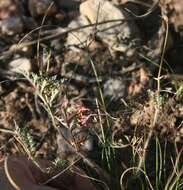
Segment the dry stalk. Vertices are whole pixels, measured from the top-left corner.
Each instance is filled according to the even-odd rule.
[[[10,183],[15,189],[16,190],[21,190],[21,189],[16,183],[13,179],[9,171],[8,166],[8,156],[6,156],[4,162],[4,167],[5,173],[8,179],[8,180]]]
[[[141,15],[137,15],[133,13],[133,12],[126,8],[125,9],[126,11],[130,13],[137,18],[144,18],[148,16],[153,12],[154,12],[154,10],[158,7],[159,3],[160,0],[157,0],[150,6],[149,10],[145,13]],[[130,0],[129,2],[131,2],[144,5],[147,6],[146,2],[145,4],[140,1],[141,2],[137,1]]]
[[[158,118],[159,111],[160,107],[159,98],[161,87],[161,82],[160,84],[161,77],[161,73],[164,60],[164,58],[166,47],[168,36],[168,29],[169,31],[168,23],[168,19],[166,15],[164,14],[163,13],[162,18],[164,22],[165,28],[165,36],[163,45],[162,49],[162,53],[160,63],[157,79],[156,78],[157,82],[157,90],[158,104],[155,108],[154,118],[153,121],[150,126],[150,131],[144,145],[144,153],[142,157],[139,161],[138,168],[137,172],[139,173],[139,169],[143,166],[147,151],[148,146],[150,141],[153,134],[153,130],[156,125]]]

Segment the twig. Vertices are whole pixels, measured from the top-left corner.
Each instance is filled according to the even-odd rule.
[[[123,179],[127,172],[131,171],[129,170],[134,170],[134,169],[138,171],[139,173],[139,171],[143,173],[145,177],[149,184],[150,189],[153,190],[154,190],[153,186],[152,185],[148,176],[149,175],[145,175],[147,174],[140,168],[136,167],[133,167],[126,169],[123,173],[120,178],[120,185],[122,190],[123,188]]]
[[[75,164],[82,158],[79,158],[76,160],[63,170],[57,174],[53,176],[49,179],[42,183],[39,184],[41,185],[45,185],[49,183],[57,178],[61,175],[63,174]]]
[[[4,163],[4,167],[5,173],[11,185],[17,190],[21,190],[21,189],[12,178],[12,177],[9,171],[8,166],[8,157],[9,156],[5,157]]]
[[[43,70],[43,66],[40,62],[39,54],[40,52],[40,39],[41,31],[42,27],[39,29],[38,35],[37,50],[37,63],[40,68],[41,73],[43,72],[42,68]],[[49,11],[54,4],[54,2],[51,2],[45,13],[41,23],[41,27],[42,25],[43,26]]]
[[[156,0],[158,1],[155,1],[146,13],[141,15],[137,15],[130,10],[126,8],[125,9],[125,10],[137,18],[144,18],[148,16],[158,7],[159,1],[160,0]]]
[[[110,190],[107,184],[103,181],[89,176],[85,174],[81,174],[81,173],[74,170],[72,168],[72,172],[73,172],[78,175],[85,178],[98,182],[105,186],[105,190]],[[79,168],[75,167],[74,169],[76,168],[77,169]]]
[[[0,132],[7,133],[15,135],[17,133],[12,130],[7,128],[4,128],[0,127]]]
[[[183,150],[183,148],[182,148],[179,153],[176,159],[174,168],[172,173],[169,177],[166,184],[165,189],[165,190],[169,190],[170,186],[169,186],[171,182],[174,177],[174,175],[179,175],[181,178],[181,176],[183,173],[183,169],[182,167],[178,174],[175,173],[177,173],[176,169],[176,165],[177,167],[179,162],[180,161]]]
[[[111,179],[108,173],[104,170],[97,164],[93,161],[87,157],[82,153],[81,152],[77,152],[78,155],[82,158],[84,163],[85,163],[91,168],[95,170],[95,172],[107,182],[108,182],[108,185],[111,181]]]
[[[165,52],[167,42],[168,34],[168,19],[164,14],[162,17],[164,22],[166,31],[165,32],[165,37],[162,49],[162,53],[160,63],[158,74],[157,81],[157,94],[159,100],[160,90],[160,84],[161,74],[163,63]],[[138,169],[139,169],[138,171],[139,173],[140,167],[141,169],[144,162],[145,156],[146,158],[147,149],[149,145],[149,143],[153,134],[153,130],[157,122],[159,111],[159,102],[158,100],[158,105],[155,110],[153,122],[152,122],[150,127],[150,131],[148,135],[147,139],[144,146],[144,151],[145,149],[143,156],[140,160],[138,165]]]

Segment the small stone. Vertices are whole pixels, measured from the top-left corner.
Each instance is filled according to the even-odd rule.
[[[88,28],[82,28],[68,34],[67,41],[67,45],[71,47],[70,48],[75,50],[79,50],[79,48],[82,48],[87,47],[90,42],[90,36],[92,33],[92,28],[90,27],[86,27]],[[81,15],[76,19],[71,22],[68,26],[69,29],[78,28],[83,26],[86,25],[90,24],[88,20],[85,16]]]
[[[16,2],[12,0],[0,0],[0,20],[6,19],[7,18],[11,16],[16,14],[18,11],[18,7]]]
[[[21,9],[19,3],[19,2],[11,0],[0,0],[0,34],[5,35],[14,35],[22,32],[24,28],[23,20],[22,20],[21,16],[22,14]]]
[[[9,17],[0,21],[0,28],[1,34],[6,35],[14,35],[18,33],[21,33],[23,30],[23,23],[20,17],[16,16],[14,17]]]
[[[55,14],[57,12],[57,8],[53,0],[29,0],[28,5],[31,16],[34,17],[44,16],[46,14],[50,16],[51,15]]]
[[[120,98],[124,96],[125,92],[126,85],[125,85],[124,81],[121,80],[123,79],[111,79],[107,80],[104,84],[104,97],[110,97],[114,99],[116,99]]]
[[[88,130],[80,128],[70,129],[65,127],[62,127],[58,128],[57,142],[58,148],[57,152],[60,158],[63,159],[71,160],[75,158],[77,156],[76,151],[81,151],[87,153],[93,150],[93,138],[90,134]],[[82,140],[83,138],[83,142]]]
[[[93,24],[97,22],[99,23],[104,22],[110,20],[119,20],[121,21],[110,22],[108,22],[104,24],[96,25],[97,31],[97,35],[103,42],[107,44],[111,53],[116,52],[121,52],[125,54],[126,56],[131,57],[135,54],[135,48],[138,41],[139,44],[139,31],[136,25],[133,21],[125,21],[126,20],[124,19],[128,19],[130,15],[125,11],[120,9],[112,4],[111,2],[103,0],[88,0],[86,1],[80,5],[80,13],[88,18],[91,23]],[[120,22],[124,20],[123,24]]]
[[[9,50],[13,52],[16,52],[16,54],[21,55],[27,57],[31,57],[32,56],[32,52],[33,52],[32,46],[25,46],[21,48],[19,48],[19,44],[12,44],[14,45],[10,46]]]
[[[19,73],[26,72],[26,73],[31,71],[32,67],[31,61],[29,59],[25,58],[18,58],[14,60],[9,63],[8,66],[10,71],[13,72]]]

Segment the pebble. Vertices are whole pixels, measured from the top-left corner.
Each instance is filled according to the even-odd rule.
[[[87,47],[90,42],[89,38],[92,33],[92,31],[91,27],[87,27],[87,28],[77,30],[68,34],[67,41],[67,45],[70,46],[70,49],[75,49],[73,50],[79,51],[79,48],[82,48]],[[68,26],[69,29],[78,28],[83,26],[86,25],[90,24],[88,20],[85,16],[82,15],[80,16],[71,22]]]
[[[104,97],[110,97],[114,99],[117,99],[123,97],[125,95],[125,91],[126,85],[122,79],[108,79],[104,84]]]
[[[111,53],[117,52],[121,52],[123,53],[128,57],[132,57],[135,53],[135,49],[137,44],[140,42],[139,31],[136,25],[133,21],[124,21],[122,24],[121,21],[110,22],[96,26],[97,30],[97,35],[103,42],[107,44]],[[88,18],[88,20],[92,23],[94,23],[99,22],[97,23],[104,22],[110,20],[123,20],[128,19],[130,15],[125,11],[120,9],[112,4],[111,2],[103,0],[87,0],[80,5],[80,13]]]
[[[17,1],[9,0],[0,0],[0,34],[3,35],[8,35],[10,36],[21,33],[23,31],[24,27],[23,21],[21,17],[22,12],[18,2]]]
[[[46,14],[50,16],[51,15],[55,14],[57,12],[57,8],[53,0],[29,0],[28,5],[28,6],[31,16],[37,18],[35,17],[44,16]],[[53,4],[52,5],[52,6],[49,5]]]
[[[81,129],[83,128],[78,128],[72,129],[72,131],[71,133],[71,129],[69,129],[65,127],[61,127],[58,129],[57,142],[58,148],[57,153],[59,154],[60,158],[70,160],[75,159],[73,158],[78,155],[76,153],[77,149],[80,149],[78,150],[86,153],[93,150],[93,139],[91,135],[90,135],[88,131]],[[82,142],[83,137],[84,137],[87,139]]]
[[[16,16],[14,17],[9,17],[0,21],[0,31],[2,35],[14,35],[22,32],[23,30],[23,23],[20,17]]]
[[[10,63],[9,61],[8,68],[9,66],[9,71],[19,73],[25,72],[26,73],[31,71],[32,67],[31,61],[28,59],[24,57],[20,57],[22,58],[18,58],[14,60],[13,59]]]

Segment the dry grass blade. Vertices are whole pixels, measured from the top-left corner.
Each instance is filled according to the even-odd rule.
[[[159,72],[158,70],[157,85],[157,97],[159,100],[160,92],[160,87],[161,73],[163,65],[164,55],[165,57],[165,52],[168,36],[168,28],[169,30],[168,23],[168,19],[164,14],[162,18],[163,19],[165,26],[165,37],[162,49],[162,53],[160,63]],[[155,112],[154,114],[154,118],[153,122],[152,122],[150,127],[150,131],[148,135],[147,139],[144,145],[144,151],[145,149],[143,157],[140,160],[138,166],[139,169],[142,168],[144,161],[144,160],[146,156],[146,151],[148,147],[150,141],[153,134],[153,130],[157,122],[158,115],[159,111],[159,105],[160,105],[158,101],[158,106],[156,106]]]

